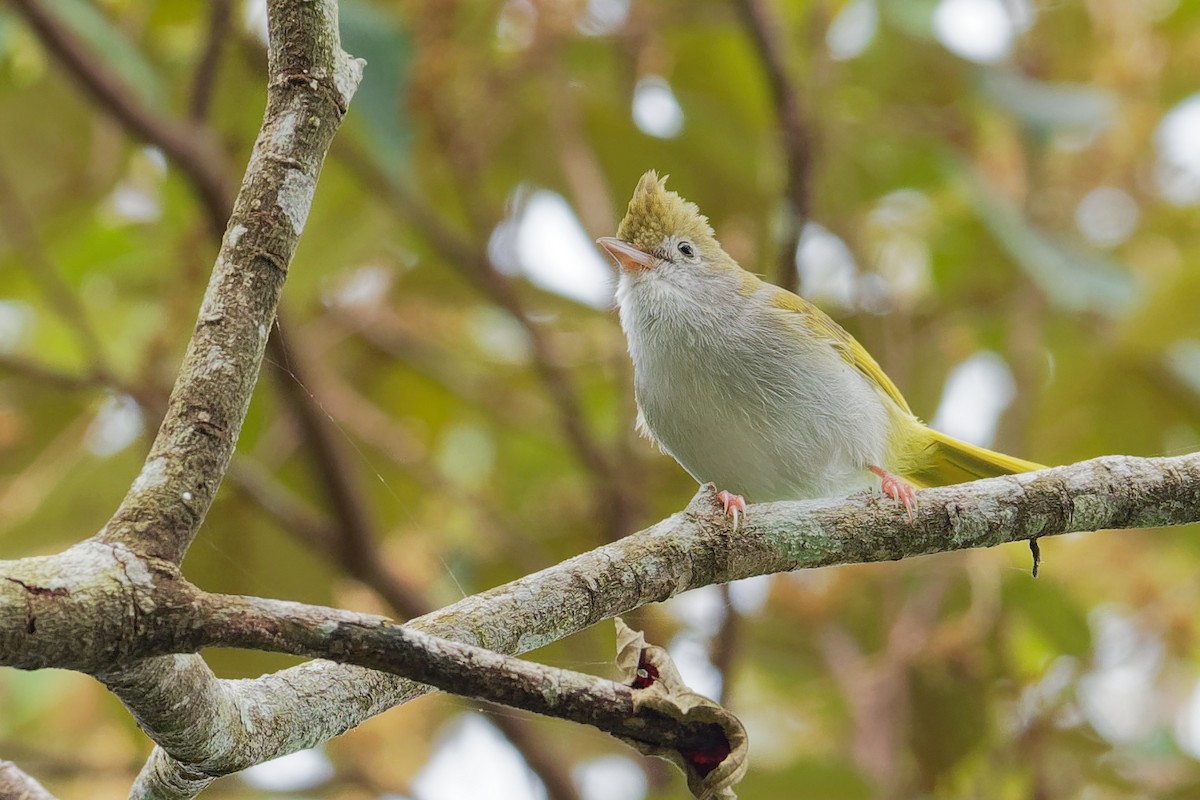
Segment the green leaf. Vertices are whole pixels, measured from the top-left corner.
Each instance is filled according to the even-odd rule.
[[[1004,591],[1004,601],[1007,608],[1020,613],[1026,623],[1050,643],[1053,653],[1085,657],[1090,651],[1091,637],[1086,614],[1077,601],[1066,593],[1054,580],[1043,578],[1009,582]]]
[[[406,31],[392,14],[366,3],[347,3],[340,8],[340,27],[344,49],[355,56],[365,59],[368,65],[353,105],[353,116],[361,121],[362,137],[377,165],[394,174],[398,172],[405,162],[412,138],[411,128],[405,122],[407,115],[405,97],[409,64],[412,57],[412,45]]]
[[[980,85],[983,95],[1011,112],[1025,125],[1032,130],[1043,131],[1067,128],[1095,131],[1108,126],[1113,120],[1117,110],[1117,101],[1110,91],[1094,86],[1069,83],[1054,83],[1032,80],[1012,71],[993,69],[982,72]]]
[[[738,795],[741,800],[776,800],[781,797],[793,800],[828,800],[833,797],[842,800],[865,800],[876,795],[864,776],[851,764],[835,759],[798,758],[785,770],[768,772],[764,770],[757,773],[738,787]]]
[[[938,0],[880,0],[882,16],[887,22],[907,35],[915,38],[932,42],[934,38],[932,18],[938,4]]]
[[[1130,310],[1140,300],[1137,287],[1123,265],[1111,257],[1085,249],[1035,226],[970,167],[956,163],[955,168],[965,185],[967,193],[981,220],[997,242],[1041,290],[1053,305],[1070,312],[1097,312],[1112,316],[1119,316]]]

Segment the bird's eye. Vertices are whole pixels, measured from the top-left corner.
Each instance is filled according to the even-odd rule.
[[[681,254],[688,258],[692,258],[695,254],[693,246],[689,243],[685,241],[678,244],[677,248]]]

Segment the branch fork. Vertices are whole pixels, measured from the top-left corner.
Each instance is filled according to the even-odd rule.
[[[1200,454],[1161,459],[1110,457],[1032,473],[922,491],[916,516],[872,496],[751,506],[741,531],[731,532],[711,487],[703,487],[686,510],[640,532],[399,626],[381,618],[288,602],[208,594],[184,580],[178,566],[202,523],[232,456],[256,380],[290,262],[307,217],[324,157],[362,75],[363,63],[341,51],[335,0],[271,0],[268,99],[264,123],[234,207],[169,408],[141,473],[113,517],[96,536],[56,555],[0,563],[0,664],[28,669],[62,667],[94,674],[119,696],[158,745],[134,786],[132,797],[192,798],[216,777],[329,739],[436,686],[598,726],[681,765],[697,798],[727,798],[746,767],[745,731],[727,711],[686,689],[664,653],[622,628],[627,685],[510,658],[650,602],[702,586],[793,569],[885,560],[1105,528],[1171,525],[1200,520]],[[221,644],[336,659],[344,663],[317,660],[250,681],[220,681],[195,653],[201,647]],[[0,789],[15,785],[31,797],[49,796],[33,780],[0,761]],[[15,0],[28,19],[39,19],[36,0]],[[207,168],[195,172],[215,187],[219,182]],[[180,157],[201,158],[189,143]],[[112,92],[102,80],[92,91]]]

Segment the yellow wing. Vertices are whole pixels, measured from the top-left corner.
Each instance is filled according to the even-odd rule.
[[[827,340],[847,364],[859,371],[872,385],[878,387],[905,413],[912,413],[905,399],[895,385],[865,348],[837,323],[817,307],[797,295],[781,289],[772,296],[772,303],[778,308],[799,314],[802,323],[816,335]]]
[[[898,418],[891,445],[893,463],[888,466],[919,487],[946,485],[983,478],[1044,469],[1042,465],[972,445],[931,429],[916,419],[899,390],[865,349],[848,333],[819,309],[798,296],[779,289],[772,298],[773,304],[780,309],[801,315],[801,323],[816,336],[828,341],[844,360],[893,401],[904,416]]]

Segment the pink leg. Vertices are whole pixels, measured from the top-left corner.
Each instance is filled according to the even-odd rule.
[[[722,504],[725,514],[732,517],[733,521],[733,530],[737,530],[739,526],[739,512],[744,513],[746,508],[745,499],[740,495],[736,495],[724,490],[718,493],[718,498]]]
[[[905,508],[911,521],[917,505],[913,486],[901,478],[877,466],[868,466],[869,470],[881,478],[881,488],[884,494],[902,504]]]

